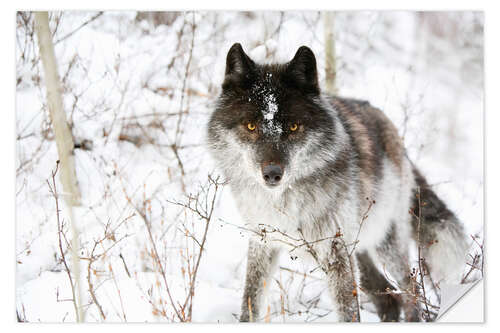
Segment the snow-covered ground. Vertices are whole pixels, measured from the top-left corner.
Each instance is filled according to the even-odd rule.
[[[206,12],[170,13],[161,17],[161,25],[150,13],[106,12],[79,29],[82,24],[98,13],[92,12],[50,13],[60,76],[64,87],[64,104],[76,143],[91,140],[91,150],[75,149],[77,173],[83,204],[75,210],[75,220],[82,232],[80,256],[88,259],[96,241],[100,240],[94,254],[101,254],[88,270],[89,260],[81,259],[83,303],[86,321],[104,320],[88,291],[88,272],[106,321],[177,321],[169,304],[165,286],[154,260],[146,225],[139,212],[144,213],[150,225],[174,300],[183,303],[188,292],[188,277],[199,248],[191,236],[201,239],[206,222],[173,202],[187,202],[186,195],[198,193],[207,183],[209,174],[217,174],[205,148],[205,126],[223,79],[226,51],[238,41],[255,61],[289,61],[301,44],[310,46],[317,56],[320,81],[324,82],[324,40],[322,15],[317,12]],[[468,232],[482,236],[483,210],[483,85],[482,14],[464,13],[421,14],[412,12],[339,12],[335,17],[338,87],[340,95],[368,100],[381,109],[394,121],[405,141],[409,156],[423,172],[438,193],[465,224]],[[47,110],[42,69],[33,30],[33,15],[25,13],[17,18],[16,161],[16,197],[17,311],[22,320],[49,322],[75,321],[68,278],[60,259],[55,203],[47,184],[58,158]],[[239,313],[245,269],[247,234],[239,228],[241,221],[227,187],[222,187],[218,193],[195,288],[192,320],[198,322],[235,322]],[[317,272],[309,274],[308,264],[283,255],[268,297],[270,322],[336,321],[326,287]],[[361,315],[363,321],[379,321],[367,303]],[[61,215],[66,222],[68,212],[63,205]]]

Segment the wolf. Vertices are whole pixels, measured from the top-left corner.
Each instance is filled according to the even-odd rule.
[[[246,276],[240,321],[259,321],[262,317],[263,298],[277,265],[280,252],[289,251],[314,261],[323,272],[339,321],[360,321],[358,289],[367,294],[374,305],[381,321],[421,321],[423,316],[421,308],[410,290],[419,290],[415,285],[415,267],[423,266],[436,284],[443,282],[458,283],[468,249],[464,227],[436,194],[406,155],[403,143],[396,128],[383,112],[364,101],[323,94],[319,86],[316,59],[312,50],[305,46],[300,47],[291,61],[283,64],[258,64],[247,55],[240,44],[236,42],[227,53],[225,74],[221,92],[208,123],[207,140],[213,157],[229,184],[238,209],[250,231]],[[421,253],[419,259],[412,256],[417,240]]]

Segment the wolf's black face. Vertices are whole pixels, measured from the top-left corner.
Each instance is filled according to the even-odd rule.
[[[332,117],[321,105],[315,56],[311,50],[304,46],[299,48],[293,59],[286,64],[260,65],[253,62],[245,53],[240,44],[234,44],[227,54],[225,77],[217,107],[212,116],[209,126],[209,140],[217,158],[231,178],[249,177],[268,188],[278,188],[298,177],[307,166],[304,164],[308,154],[313,154],[315,150],[314,144],[325,134],[331,135],[333,130]],[[232,166],[226,164],[231,161]]]

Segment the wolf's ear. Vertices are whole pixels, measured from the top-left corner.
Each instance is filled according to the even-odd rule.
[[[233,84],[244,85],[248,83],[255,67],[255,63],[247,56],[242,47],[240,43],[235,43],[228,52],[226,60],[225,79],[224,78],[223,89]]]
[[[318,81],[316,61],[315,55],[311,49],[305,46],[301,46],[297,51],[293,59],[288,64],[287,72],[292,80],[299,88],[307,93],[319,94],[320,92]]]

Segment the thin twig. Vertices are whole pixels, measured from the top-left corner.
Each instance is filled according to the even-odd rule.
[[[417,187],[417,197],[418,201],[419,213],[417,219],[417,230],[418,260],[418,264],[420,279],[420,283],[423,295],[424,303],[426,310],[426,314],[427,316],[426,321],[429,321],[430,318],[429,315],[430,314],[427,300],[425,287],[424,280],[424,275],[423,260],[422,255],[420,238],[421,222],[422,207],[421,202],[421,194],[420,187]]]
[[[89,262],[87,266],[87,279],[89,288],[89,292],[94,303],[98,309],[100,315],[103,321],[107,319],[102,308],[95,294],[95,292],[91,277],[92,273],[92,265],[95,259],[94,253],[96,248],[99,242],[95,242],[89,257]]]
[[[56,169],[51,173],[52,185],[50,183],[47,179],[47,183],[49,187],[49,190],[53,197],[54,197],[56,209],[56,215],[58,231],[58,246],[61,257],[61,260],[65,268],[71,288],[72,296],[71,300],[73,304],[76,318],[76,322],[80,322],[78,307],[76,299],[76,294],[75,285],[71,275],[71,273],[66,260],[65,253],[62,247],[62,236],[63,232],[60,217],[59,198],[56,185],[55,177],[59,169],[59,159],[56,163]]]
[[[105,12],[100,12],[98,13],[83,23],[78,27],[72,31],[61,38],[54,42],[54,45],[56,45],[60,42],[68,38],[78,31],[82,28],[84,27],[101,16]]]

